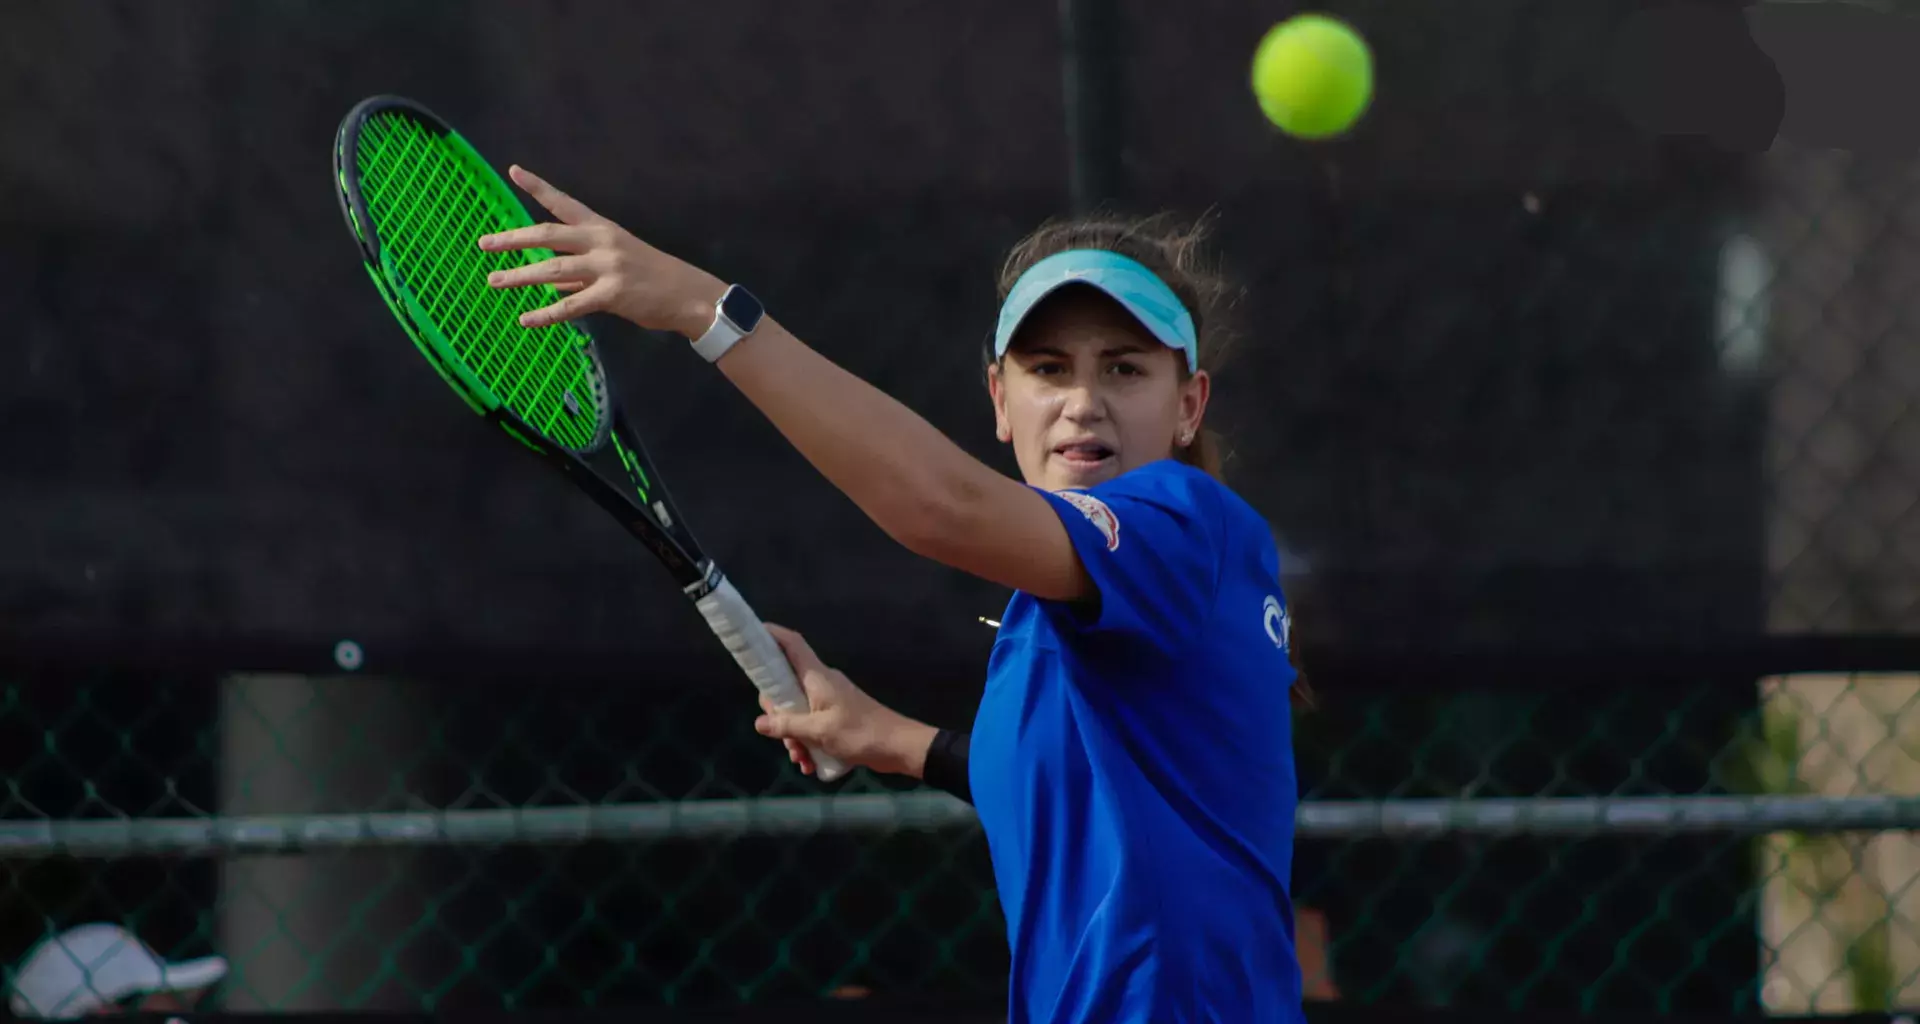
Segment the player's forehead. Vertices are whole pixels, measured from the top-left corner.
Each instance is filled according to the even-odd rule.
[[[1091,287],[1064,288],[1042,301],[1025,320],[1009,346],[1015,354],[1037,355],[1106,356],[1139,352],[1168,351],[1136,318],[1117,302]]]

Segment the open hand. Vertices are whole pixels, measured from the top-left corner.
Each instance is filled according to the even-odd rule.
[[[567,294],[557,302],[519,317],[522,327],[542,327],[602,311],[615,314],[643,328],[673,332],[696,339],[712,324],[715,305],[726,289],[715,276],[651,246],[526,169],[515,164],[508,176],[558,220],[483,236],[477,242],[483,251],[498,252],[545,248],[558,255],[523,266],[490,273],[487,283],[496,288],[550,284]]]

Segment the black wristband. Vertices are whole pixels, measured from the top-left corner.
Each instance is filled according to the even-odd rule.
[[[927,752],[923,770],[923,782],[972,804],[969,776],[968,759],[971,733],[942,729],[937,732]]]

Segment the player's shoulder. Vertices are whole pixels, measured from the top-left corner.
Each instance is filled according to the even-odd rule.
[[[1232,493],[1215,478],[1195,466],[1169,458],[1155,461],[1128,471],[1093,488],[1090,493],[1098,497],[1118,497],[1173,506],[1200,503],[1217,504],[1223,495]]]
[[[1253,506],[1229,486],[1200,468],[1174,459],[1162,459],[1134,469],[1091,490],[1095,497],[1128,499],[1161,506],[1172,511],[1180,511],[1230,530],[1254,529],[1267,533],[1266,521]]]

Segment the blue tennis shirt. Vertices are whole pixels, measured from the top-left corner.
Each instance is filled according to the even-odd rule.
[[[1016,593],[1003,615],[971,741],[969,782],[988,841],[1011,946],[1010,1024],[1229,1021],[1239,1024],[1303,1021],[1289,884],[1298,792],[1292,750],[1287,611],[1277,578],[1278,555],[1268,524],[1238,496],[1195,467],[1163,459],[1086,491],[1047,493],[1098,590],[1098,604],[1067,605]]]

